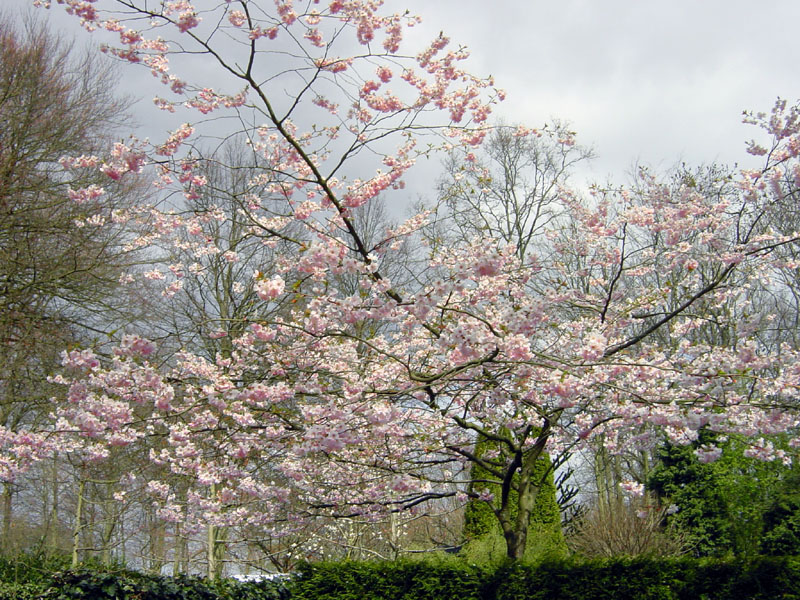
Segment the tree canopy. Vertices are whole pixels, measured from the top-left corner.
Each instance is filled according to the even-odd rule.
[[[129,223],[148,218],[153,227],[136,244],[170,244],[199,260],[154,268],[141,276],[163,282],[165,295],[180,294],[187,273],[204,269],[205,256],[240,265],[262,309],[219,318],[238,321],[202,335],[230,339],[230,352],[216,355],[184,349],[168,361],[154,360],[155,345],[137,334],[126,336],[111,357],[76,348],[66,353],[60,382],[68,392],[49,431],[1,434],[9,460],[5,478],[37,455],[68,448],[91,461],[102,461],[113,447],[148,446],[151,461],[165,472],[145,482],[164,519],[190,527],[232,528],[245,523],[277,535],[289,525],[316,519],[434,511],[449,499],[462,503],[485,492],[470,484],[475,464],[499,482],[497,520],[511,560],[523,557],[546,454],[556,461],[597,439],[610,453],[650,449],[663,438],[684,446],[697,440],[703,427],[752,439],[754,453],[766,461],[786,455],[758,437],[765,433],[797,434],[798,352],[788,344],[759,335],[770,315],[752,308],[751,290],[797,268],[782,250],[797,245],[798,235],[772,227],[777,212],[796,194],[800,132],[799,109],[779,100],[771,114],[749,117],[769,140],[749,150],[764,159],[761,169],[739,172],[722,194],[688,180],[667,182],[644,175],[636,188],[594,188],[587,194],[550,184],[573,154],[575,138],[564,130],[553,137],[550,177],[532,194],[543,218],[506,218],[507,201],[526,186],[496,179],[481,159],[481,146],[494,130],[512,148],[528,148],[545,130],[489,125],[489,115],[505,95],[490,78],[475,76],[464,67],[468,54],[442,34],[418,48],[403,36],[418,18],[371,1],[201,3],[134,0],[66,1],[66,8],[99,35],[112,36],[107,53],[149,70],[163,87],[155,105],[176,116],[174,131],[162,142],[128,139],[90,157],[78,150],[60,161],[68,172],[88,170],[119,182],[146,171],[173,200],[172,206],[141,203],[125,213]],[[398,197],[419,157],[447,155],[454,163],[448,218],[465,233],[441,244],[422,230],[435,216],[430,208],[378,233],[355,215],[379,197]],[[200,214],[181,211],[202,196],[210,178],[201,168],[202,140],[217,137],[222,126],[259,159],[235,212],[211,204]],[[219,232],[240,228],[267,247],[285,247],[268,269],[219,237]],[[418,271],[415,278],[393,278],[383,269],[404,246],[411,247]],[[711,441],[694,450],[701,462],[716,459],[722,450]],[[475,451],[476,438],[496,445],[492,455]],[[488,225],[470,228],[466,214],[481,214]],[[95,193],[91,185],[73,190],[77,202]],[[191,56],[203,56],[203,70],[191,69]],[[641,482],[625,481],[630,493],[641,493]],[[240,170],[217,155],[218,169]]]

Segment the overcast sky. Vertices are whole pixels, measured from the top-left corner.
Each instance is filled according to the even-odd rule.
[[[664,169],[683,161],[694,164],[715,161],[730,163],[745,161],[744,144],[756,131],[741,124],[742,110],[769,111],[778,95],[794,103],[800,96],[800,46],[797,42],[796,24],[800,22],[800,0],[669,0],[562,0],[558,2],[529,0],[386,0],[392,10],[410,9],[424,18],[422,33],[429,37],[443,30],[454,40],[470,47],[472,72],[494,75],[499,86],[508,91],[508,99],[495,113],[507,121],[537,126],[554,117],[571,122],[581,141],[594,147],[598,156],[591,170],[599,181],[610,175],[619,182],[635,161]],[[81,34],[64,16],[62,7],[47,10],[57,27]],[[3,6],[25,7],[31,0],[2,0]],[[150,106],[151,90],[142,106]]]
[[[493,74],[510,95],[501,110],[508,120],[537,124],[554,116],[571,122],[583,142],[593,145],[599,155],[593,169],[598,178],[611,173],[618,179],[635,160],[665,169],[683,160],[689,163],[718,161],[729,163],[745,160],[744,144],[756,131],[740,123],[742,110],[769,111],[778,95],[793,102],[800,98],[800,48],[795,26],[800,20],[800,3],[796,0],[683,0],[657,1],[635,0],[561,0],[557,3],[531,0],[439,0],[435,2],[416,0],[406,3],[470,47],[477,71]]]

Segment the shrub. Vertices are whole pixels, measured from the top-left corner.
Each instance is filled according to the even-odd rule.
[[[576,518],[567,537],[567,543],[571,550],[582,557],[591,558],[609,558],[623,556],[638,556],[659,557],[678,556],[686,553],[690,547],[686,536],[673,525],[663,526],[666,508],[648,505],[646,499],[636,499],[627,502],[621,498],[614,498],[609,504],[595,505]]]
[[[21,555],[13,557],[0,557],[0,600],[69,600],[88,599],[95,600],[288,600],[289,594],[283,582],[274,580],[244,582],[228,579],[213,582],[196,577],[185,576],[171,577],[149,575],[118,567],[105,567],[101,565],[83,564],[79,570],[68,570],[69,558]]]
[[[310,564],[302,565],[296,578],[290,582],[291,600],[437,600],[453,599],[464,600],[482,600],[482,582],[488,577],[488,573],[480,568],[451,561],[433,562],[416,562],[401,561],[389,563],[356,563],[350,562]]]
[[[19,554],[12,556],[6,556],[0,555],[0,581],[7,583],[45,584],[50,581],[53,573],[65,570],[69,567],[70,557],[62,555]]]

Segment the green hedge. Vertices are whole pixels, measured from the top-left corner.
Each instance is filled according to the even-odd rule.
[[[301,566],[296,577],[290,582],[291,600],[446,600],[451,598],[461,600],[483,600],[483,583],[491,574],[478,567],[452,562],[440,563],[421,561],[415,562],[399,561],[394,562],[365,563],[351,562],[306,564]]]
[[[212,582],[198,577],[183,576],[173,577],[150,575],[118,567],[105,567],[98,565],[85,565],[74,571],[67,568],[68,562],[62,558],[38,558],[25,555],[12,558],[0,557],[0,600],[289,600],[289,593],[281,581],[269,580],[248,582],[226,579]]]
[[[79,599],[96,600],[282,600],[290,598],[288,593],[280,583],[272,581],[242,582],[228,579],[212,582],[196,577],[183,576],[173,577],[154,576],[131,572],[117,573],[104,573],[79,571],[57,574],[54,578],[54,586],[42,597],[51,600],[75,600]]]
[[[292,600],[636,600],[800,600],[800,558],[762,557],[752,560],[699,560],[695,559],[665,560],[647,559],[567,560],[544,562],[537,565],[506,565],[492,572],[481,567],[454,564],[404,563],[329,563],[305,565],[289,585]]]
[[[492,569],[467,564],[459,560],[365,563],[350,562],[305,564],[285,585],[278,581],[242,582],[231,580],[212,582],[194,577],[158,577],[121,569],[96,569],[47,573],[46,568],[64,566],[57,562],[0,559],[0,600],[439,600],[800,600],[800,557],[760,557],[752,560],[699,560],[615,559],[586,561],[575,559],[542,562],[536,565],[514,564]]]

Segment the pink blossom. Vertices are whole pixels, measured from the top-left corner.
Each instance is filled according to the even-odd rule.
[[[744,456],[764,461],[772,461],[775,459],[776,455],[775,449],[771,441],[765,441],[763,437],[750,444],[750,446],[743,451]]]
[[[591,361],[597,360],[602,357],[607,346],[607,342],[604,336],[596,332],[593,332],[586,338],[584,347],[581,352],[581,355],[584,360]]]
[[[384,83],[388,83],[391,79],[393,74],[391,69],[385,66],[381,66],[377,68],[376,73],[380,80]]]
[[[314,61],[316,65],[319,69],[335,73],[340,73],[345,71],[352,65],[352,58],[326,58]]]
[[[182,143],[194,133],[194,128],[187,123],[183,123],[180,128],[171,134],[165,143],[156,149],[156,154],[164,156],[173,156]]]
[[[704,444],[694,452],[699,462],[704,463],[708,463],[716,461],[722,455],[722,450],[716,446]]]
[[[260,341],[270,341],[274,340],[276,336],[276,332],[261,325],[257,323],[253,323],[251,326],[251,329],[256,338]]]
[[[293,0],[275,0],[278,14],[285,25],[290,25],[294,23],[297,18],[297,16],[293,9]]]
[[[233,10],[228,15],[228,19],[231,24],[236,27],[242,27],[247,21],[246,14],[238,10]]]
[[[636,497],[640,497],[644,495],[644,485],[638,482],[627,480],[620,483],[620,486],[625,494],[631,496]]]
[[[322,34],[318,29],[314,28],[306,31],[303,37],[308,40],[315,46],[320,47],[324,47],[325,43],[323,39]]]
[[[83,204],[90,201],[96,200],[105,194],[105,189],[94,184],[93,184],[85,188],[82,188],[78,190],[68,189],[68,194],[70,198],[78,204]]]
[[[93,351],[87,349],[82,351],[74,350],[67,352],[62,352],[62,365],[70,368],[82,370],[92,370],[98,368],[100,363]]]
[[[260,299],[267,301],[273,300],[283,293],[285,286],[284,280],[279,276],[275,276],[268,280],[258,280],[254,287],[255,290]]]
[[[797,260],[772,257],[773,250],[796,242],[765,229],[750,233],[741,220],[768,213],[785,202],[793,182],[800,181],[800,109],[777,103],[772,114],[749,117],[773,138],[764,144],[752,145],[765,164],[736,176],[724,195],[641,175],[635,190],[593,189],[585,196],[567,188],[553,189],[552,213],[542,216],[540,230],[526,248],[497,241],[520,237],[498,225],[514,221],[503,215],[492,221],[494,193],[503,188],[482,145],[494,104],[505,96],[490,78],[480,79],[463,68],[469,54],[442,35],[417,51],[398,53],[404,28],[418,21],[404,14],[386,12],[380,0],[262,1],[256,11],[233,10],[232,2],[204,3],[202,16],[255,49],[253,65],[234,55],[211,29],[201,37],[194,5],[186,0],[165,0],[158,16],[129,5],[140,33],[114,20],[99,21],[88,1],[66,0],[71,13],[118,36],[120,46],[106,51],[131,63],[142,62],[182,105],[209,117],[192,125],[174,122],[171,134],[154,143],[129,140],[115,144],[101,159],[93,155],[62,158],[63,168],[87,170],[73,180],[101,171],[114,180],[150,165],[158,182],[155,205],[145,205],[150,194],[116,214],[106,210],[76,211],[75,224],[89,234],[89,223],[146,257],[167,249],[176,264],[145,268],[144,279],[164,282],[162,294],[172,296],[184,285],[212,285],[213,267],[222,265],[243,273],[269,265],[269,274],[256,272],[249,286],[238,277],[223,284],[235,315],[219,308],[201,317],[205,340],[230,338],[213,358],[182,352],[155,362],[150,341],[127,335],[106,362],[87,349],[64,354],[64,371],[50,381],[65,387],[52,422],[41,421],[52,439],[48,451],[74,452],[81,461],[113,456],[113,447],[147,450],[160,479],[148,486],[163,517],[191,527],[219,524],[232,533],[244,524],[276,536],[274,519],[299,526],[310,505],[331,507],[331,513],[359,511],[365,521],[429,490],[464,500],[467,487],[452,487],[467,477],[477,431],[508,438],[506,447],[528,459],[542,448],[558,458],[594,440],[610,453],[649,451],[664,438],[680,445],[695,442],[702,428],[754,438],[747,455],[762,459],[789,461],[766,437],[798,429],[794,411],[776,411],[800,386],[800,353],[758,334],[774,327],[774,316],[750,308],[750,291],[774,287],[773,275],[797,269]],[[444,203],[397,226],[366,229],[358,210],[385,196],[389,201],[411,176],[416,157],[450,153],[457,167]],[[226,193],[236,193],[235,213],[203,202],[202,211],[181,204],[181,197],[198,199],[207,183],[194,157],[205,145],[178,156],[194,136],[245,140],[257,167]],[[45,455],[45,441],[0,427],[0,477],[6,478]],[[575,134],[561,129],[502,128],[512,144],[552,143],[558,152],[575,151]],[[171,70],[186,68],[186,61],[168,59],[179,52],[215,52],[233,72],[222,77],[217,61],[205,61],[203,73],[186,72],[186,80]],[[417,281],[385,272],[398,253],[410,248]],[[105,201],[101,188],[91,186],[67,191],[75,204]],[[735,339],[721,341],[706,333],[731,314]],[[458,199],[482,203],[482,224],[471,224]],[[488,238],[440,237],[455,222]],[[221,87],[244,75],[251,90],[234,93]],[[720,450],[706,444],[695,451],[700,461],[717,459]],[[369,45],[353,55],[338,57],[335,46]],[[642,484],[624,481],[622,487],[629,494],[642,495]],[[163,111],[179,111],[178,102],[156,99]],[[529,433],[547,423],[546,440]],[[508,469],[505,452],[489,456]],[[269,50],[287,60],[269,61]],[[286,506],[297,507],[285,522]]]
[[[147,357],[154,353],[156,346],[153,342],[135,335],[124,335],[120,344],[114,351],[115,355],[119,356],[140,357]]]
[[[144,278],[150,280],[164,280],[166,277],[162,272],[156,269],[154,269],[144,273]]]

